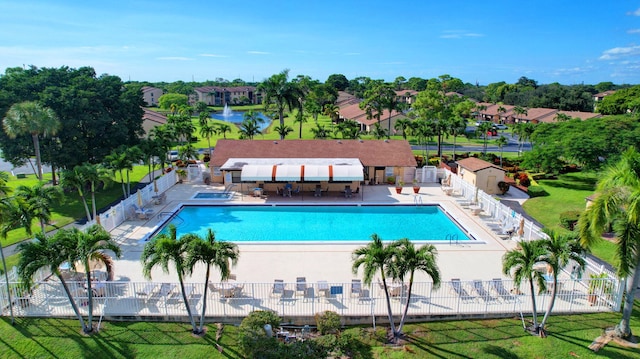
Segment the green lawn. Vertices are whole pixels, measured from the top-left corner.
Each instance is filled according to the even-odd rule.
[[[408,343],[400,347],[389,347],[382,344],[383,326],[373,333],[368,326],[360,339],[365,345],[365,358],[544,358],[638,358],[640,351],[609,344],[596,355],[586,347],[601,333],[603,328],[617,323],[620,317],[619,313],[600,313],[587,315],[553,316],[549,320],[547,339],[530,336],[523,331],[522,322],[517,315],[510,319],[448,321],[408,324],[405,331],[408,335]],[[91,336],[81,336],[78,322],[74,320],[22,318],[12,327],[6,317],[0,320],[0,358],[84,358],[241,358],[236,345],[237,327],[230,325],[225,326],[219,343],[224,349],[222,355],[215,350],[215,325],[210,326],[207,334],[202,338],[192,337],[187,323],[125,322],[104,322],[100,332]],[[636,302],[631,323],[633,332],[640,333],[640,303]]]

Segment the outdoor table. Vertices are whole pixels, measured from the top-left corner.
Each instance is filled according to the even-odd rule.
[[[262,195],[263,189],[261,188],[257,187],[253,189],[253,193],[254,197],[261,197]]]

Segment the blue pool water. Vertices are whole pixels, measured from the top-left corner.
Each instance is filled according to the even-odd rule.
[[[198,192],[191,198],[196,199],[227,199],[231,197],[232,193],[216,192]]]
[[[383,240],[388,241],[406,237],[413,241],[447,241],[451,240],[468,241],[470,237],[437,206],[184,206],[173,218],[164,225],[160,232],[166,231],[166,227],[171,223],[176,224],[178,237],[187,233],[196,233],[204,237],[208,228],[213,229],[217,239],[239,243],[248,242],[268,243],[273,242],[301,242],[305,243],[326,242],[368,242],[372,234],[376,232]]]

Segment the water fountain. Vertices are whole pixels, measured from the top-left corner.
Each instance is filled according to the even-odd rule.
[[[222,114],[223,117],[227,118],[232,116],[233,115],[233,111],[231,109],[228,105],[229,104],[225,104]]]

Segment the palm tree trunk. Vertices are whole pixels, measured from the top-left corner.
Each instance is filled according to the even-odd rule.
[[[414,272],[412,271],[410,275],[408,291],[407,296],[407,300],[401,320],[397,330],[398,330],[398,333],[402,333],[402,329],[407,315],[410,304],[411,296],[412,292],[412,288],[414,277]]]
[[[279,121],[281,128],[284,128],[284,109],[279,109],[278,113],[279,117]],[[280,138],[280,140],[282,140],[284,139],[284,135],[283,137],[281,133]]]
[[[178,272],[178,276],[181,289],[181,292],[183,299],[191,325],[192,325],[193,333],[199,332],[192,314],[190,305],[186,296],[184,284],[182,274]]]
[[[632,314],[633,304],[635,296],[635,292],[640,282],[640,258],[635,266],[635,270],[630,283],[627,285],[627,289],[625,297],[622,318],[620,322],[616,327],[616,333],[623,338],[631,337],[632,333],[630,326],[630,319]]]
[[[32,137],[35,151],[37,168],[37,175],[39,180],[42,181],[43,179],[42,167],[41,160],[41,156],[40,152],[38,134],[33,132]]]
[[[96,201],[95,198],[95,183],[93,182],[91,182],[91,193],[92,207],[93,219],[96,219],[97,215]]]
[[[84,206],[87,218],[87,222],[91,220],[91,213],[88,206],[86,199],[83,192],[81,188],[78,188],[78,192]]]
[[[45,228],[46,228],[46,224],[44,220],[45,219],[39,219],[39,221],[42,233],[44,234],[46,233]]]
[[[530,275],[529,280],[532,299],[532,313],[534,330],[537,332],[538,331],[537,314],[537,310],[535,296],[535,291],[533,283],[533,279]]]
[[[394,338],[394,342],[397,337],[397,333],[393,319],[393,317],[389,293],[385,277],[383,272],[381,276],[385,294],[388,313],[388,316],[389,322],[392,332]]]
[[[76,303],[71,294],[68,287],[66,282],[62,276],[59,271],[56,271],[55,275],[60,280],[64,290],[72,306],[72,308],[77,317],[81,324],[82,328],[82,330],[86,333],[90,332],[81,314],[80,313]]]
[[[455,162],[456,154],[456,141],[457,137],[456,135],[452,136],[454,137],[453,148],[453,159]]]
[[[13,311],[13,305],[11,297],[11,292],[9,284],[8,271],[5,258],[3,249],[1,243],[0,244],[0,254],[2,261],[4,271],[4,275],[6,283],[7,296],[9,304],[10,314],[11,320],[11,324],[14,325],[15,321]]]
[[[203,330],[205,318],[207,303],[206,299],[203,302],[200,321],[200,326],[198,330],[198,334],[204,333],[203,332]],[[205,280],[203,298],[207,298],[208,285],[210,272],[210,265],[207,265],[206,271],[205,274]]]
[[[127,182],[127,193],[130,194],[131,192],[130,185],[130,181],[129,172],[130,172],[127,168],[126,172]]]
[[[540,324],[539,329],[540,331],[544,331],[544,328],[547,320],[554,306],[557,293],[558,282],[556,273],[554,270],[554,277],[552,295],[551,300],[549,304],[549,306]]]
[[[88,318],[87,323],[91,332],[93,329],[92,323],[93,317],[93,295],[91,279],[91,273],[90,271],[88,259],[84,262],[87,283],[88,303]]]
[[[121,169],[120,168],[119,172],[121,180],[122,187],[123,193],[125,199],[128,198],[128,194],[127,194],[125,185],[124,176]]]

